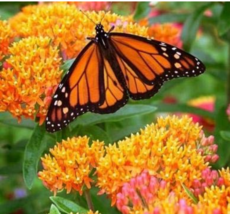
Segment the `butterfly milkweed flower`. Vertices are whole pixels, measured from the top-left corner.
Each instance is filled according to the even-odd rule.
[[[94,180],[92,179],[90,174],[94,169],[97,165],[98,161],[104,153],[104,143],[97,141],[93,141],[90,147],[89,142],[89,138],[85,137],[77,137],[69,138],[66,140],[62,140],[62,142],[57,144],[54,148],[50,149],[50,154],[46,154],[42,159],[42,163],[44,170],[38,173],[39,178],[43,181],[43,184],[55,194],[59,191],[65,189],[68,193],[72,190],[78,191],[81,195],[85,185],[88,189],[91,188],[91,184]]]
[[[163,41],[179,48],[182,48],[182,42],[180,38],[182,30],[182,28],[175,24],[171,23],[167,23],[163,24],[154,24],[148,28],[148,34],[151,38],[152,37],[157,40]]]
[[[14,37],[14,34],[10,28],[9,22],[0,20],[0,61],[7,55],[9,50],[8,51],[9,47],[9,46],[12,41]]]
[[[212,136],[206,138],[203,133],[200,126],[192,122],[192,119],[185,116],[181,118],[173,116],[169,116],[165,118],[158,118],[156,124],[149,125],[138,133],[115,144],[105,147],[106,155],[100,159],[97,171],[98,180],[97,184],[100,189],[100,194],[104,193],[109,194],[112,200],[112,204],[116,204],[116,197],[125,183],[129,182],[145,170],[149,172],[150,175],[167,183],[170,183],[170,191],[174,192],[179,198],[185,198],[189,200],[188,196],[184,190],[182,184],[192,190],[194,180],[200,180],[202,177],[202,171],[208,168],[209,162],[216,162],[219,157],[215,154],[218,146],[214,144],[214,140]],[[162,189],[163,192],[158,192],[158,194],[167,196]]]
[[[137,213],[144,214],[156,213],[157,214],[178,214],[182,213],[187,214],[194,214],[201,213],[199,214],[215,213],[220,214],[225,213],[229,213],[230,209],[229,198],[230,194],[229,190],[229,186],[224,186],[223,184],[218,186],[214,183],[209,187],[206,187],[203,194],[200,194],[195,203],[187,198],[181,198],[176,194],[172,190],[173,184],[155,176],[151,174],[144,170],[141,174],[133,178],[128,182],[123,185],[121,191],[117,195],[117,200],[116,205],[118,209],[123,214]],[[228,174],[228,183],[230,174],[226,170],[222,170],[219,174],[223,173]],[[223,182],[225,180],[222,178]]]
[[[165,42],[174,46],[177,46],[178,48],[182,48],[182,42],[180,38],[181,36],[182,29],[180,26],[180,25],[172,23],[158,24],[157,23],[152,25],[150,25],[147,19],[143,19],[138,23],[142,26],[144,26],[148,27],[148,31],[147,32],[149,37],[153,38],[156,40],[160,41]]]
[[[9,55],[5,62],[8,66],[4,66],[0,73],[0,111],[9,111],[12,115],[20,120],[22,116],[33,119],[37,115],[40,119],[40,124],[44,121],[49,103],[49,96],[46,96],[50,87],[52,88],[58,84],[61,78],[62,71],[60,70],[61,60],[58,53],[58,48],[52,45],[51,40],[47,37],[28,37],[12,44],[12,45],[9,49]]]
[[[75,57],[89,41],[85,37],[95,37],[95,24],[100,22],[101,19],[105,30],[109,31],[112,26],[118,19],[122,25],[117,25],[114,31],[117,32],[125,32],[142,36],[147,36],[147,27],[142,27],[134,23],[131,17],[120,16],[116,14],[108,12],[101,11],[97,13],[93,11],[94,12],[84,12],[88,15],[86,16],[76,8],[75,5],[70,5],[66,3],[51,3],[49,4],[42,4],[31,6],[24,7],[21,12],[14,17],[10,21],[11,27],[19,37],[38,36],[47,36],[51,38],[55,45],[60,47],[62,55],[64,59],[70,59]],[[125,23],[125,27],[124,27],[122,23]],[[95,23],[92,22],[92,19]]]

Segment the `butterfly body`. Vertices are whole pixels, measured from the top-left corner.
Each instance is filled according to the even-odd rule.
[[[127,103],[129,97],[135,100],[144,99],[151,97],[156,93],[164,82],[171,79],[179,77],[191,77],[196,76],[204,72],[205,67],[201,61],[184,51],[165,43],[130,34],[120,33],[112,33],[113,27],[110,31],[105,32],[102,25],[99,24],[95,26],[96,34],[95,38],[88,38],[90,41],[80,53],[59,85],[55,93],[47,114],[46,123],[46,131],[53,132],[60,130],[80,115],[88,111],[102,114],[111,113],[116,111]]]

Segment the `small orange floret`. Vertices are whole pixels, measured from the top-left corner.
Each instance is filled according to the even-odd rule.
[[[13,39],[14,35],[14,34],[10,28],[9,23],[6,21],[4,21],[0,20],[0,60],[2,60],[9,52],[9,46]]]

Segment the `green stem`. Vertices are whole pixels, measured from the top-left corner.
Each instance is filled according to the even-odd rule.
[[[227,101],[229,105],[230,102],[230,42],[228,45],[228,61],[227,76]]]
[[[94,207],[92,201],[91,194],[90,196],[90,191],[87,189],[85,189],[84,193],[88,206],[88,208],[94,212]]]

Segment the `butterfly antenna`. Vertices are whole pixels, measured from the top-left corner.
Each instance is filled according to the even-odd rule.
[[[82,13],[91,21],[96,25],[96,23],[84,12],[80,9],[78,10]]]

